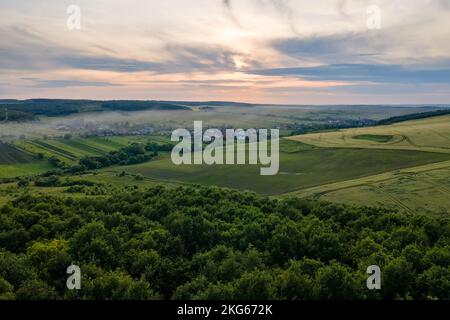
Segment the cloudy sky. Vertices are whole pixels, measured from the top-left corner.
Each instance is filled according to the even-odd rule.
[[[0,98],[38,98],[143,99],[185,100],[221,100],[266,103],[317,104],[366,103],[450,103],[450,0],[163,0],[0,0]],[[69,29],[67,8],[75,3],[81,10],[81,29]]]

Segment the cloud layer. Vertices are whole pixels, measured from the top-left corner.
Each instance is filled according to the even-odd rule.
[[[81,9],[81,30],[69,30],[66,26],[68,1],[52,0],[1,0],[0,23],[0,98],[61,97],[104,99],[233,100],[268,103],[450,103],[450,7],[445,0],[418,0],[413,3],[400,0],[317,0],[313,3],[305,0],[215,0],[207,1],[185,0],[150,1],[140,0],[121,1],[117,0],[77,1]],[[377,4],[381,13],[381,29],[373,30],[367,29],[367,6]]]

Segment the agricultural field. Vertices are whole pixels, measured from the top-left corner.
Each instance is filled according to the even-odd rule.
[[[368,183],[358,187],[348,188],[335,191],[323,194],[320,199],[333,202],[348,203],[359,205],[376,206],[381,206],[393,208],[400,208],[405,211],[412,213],[435,214],[446,216],[450,215],[449,197],[450,193],[450,166],[442,169],[415,173],[404,173],[391,179],[375,183]]]
[[[170,141],[167,137],[153,136],[148,136],[144,137],[138,136],[119,136],[115,137],[97,137],[81,138],[77,137],[68,139],[63,138],[23,140],[17,140],[11,143],[0,143],[0,178],[10,178],[22,176],[28,176],[43,173],[53,168],[46,159],[53,156],[70,165],[75,163],[81,158],[85,156],[99,156],[124,147],[133,142],[143,142],[151,141],[163,143]]]
[[[168,141],[167,138],[157,136],[157,137],[148,136],[144,137],[136,136],[115,136],[111,137],[97,137],[81,138],[77,137],[68,139],[61,138],[26,140],[19,140],[14,142],[14,146],[18,149],[34,154],[38,154],[40,153],[47,157],[55,156],[66,162],[72,162],[84,156],[99,156],[124,147],[133,142],[146,141]]]
[[[47,171],[53,168],[47,161],[43,160],[39,161],[34,161],[27,163],[0,165],[0,178],[12,178],[16,177],[33,175],[42,173]]]
[[[392,171],[357,179],[353,179],[336,183],[326,184],[320,186],[298,190],[290,193],[284,194],[285,197],[296,196],[306,198],[314,198],[332,202],[347,203],[358,205],[377,206],[400,209],[412,213],[436,214],[441,215],[448,216],[450,207],[449,203],[450,187],[449,183],[450,179],[450,161],[444,161],[426,165]]]
[[[131,187],[144,188],[158,184],[172,186],[193,184],[221,186],[241,190],[248,190],[275,197],[296,196],[308,198],[312,197],[333,202],[390,207],[412,212],[420,212],[445,215],[448,207],[450,168],[450,116],[441,116],[387,125],[317,133],[284,138],[280,143],[280,165],[279,174],[275,176],[260,176],[260,165],[220,165],[216,166],[200,165],[175,166],[171,161],[169,153],[161,151],[156,159],[138,164],[108,167],[74,177],[111,187],[127,188]],[[154,142],[164,144],[170,142],[169,136],[151,135],[88,137],[74,136],[20,139],[0,144],[3,151],[0,156],[0,178],[10,178],[35,175],[54,169],[46,159],[56,157],[67,165],[76,165],[81,158],[101,156],[129,145],[134,142]],[[288,108],[275,117],[270,117],[274,106],[254,108],[232,107],[225,110],[205,111],[198,107],[188,112],[201,114],[209,124],[229,123],[233,117],[242,127],[265,124],[261,119],[270,119],[272,125],[284,117],[290,121],[315,115],[323,120],[344,109],[335,107],[324,108],[320,114],[315,114],[316,109],[300,108]],[[188,127],[193,124],[174,119],[164,121],[157,116],[164,111],[154,111],[152,121],[161,120],[161,125],[184,126]],[[52,192],[74,196],[78,193],[66,193],[67,188],[52,188]],[[29,185],[29,189],[43,194],[51,189]],[[363,110],[371,117],[378,117],[369,107]],[[403,114],[401,108],[391,110],[390,115]],[[249,114],[239,118],[247,110]],[[221,117],[213,118],[221,113]]]
[[[346,129],[333,132],[314,133],[291,137],[290,139],[312,145],[321,147],[344,148],[361,148],[384,149],[425,151],[445,153],[450,153],[450,115],[403,122],[390,125],[360,128]]]
[[[25,175],[30,175],[40,173],[51,169],[51,165],[47,161],[41,160],[40,161],[33,158],[32,154],[23,151],[16,148],[12,145],[0,142],[0,178],[10,178]]]
[[[279,174],[274,176],[260,176],[259,171],[260,166],[236,165],[232,166],[226,165],[187,165],[177,166],[172,163],[169,154],[161,154],[157,160],[131,166],[115,167],[117,172],[124,171],[131,174],[139,174],[145,177],[165,182],[172,181],[208,185],[216,185],[243,190],[249,190],[268,195],[276,195],[300,189],[378,174],[383,172],[421,165],[450,159],[450,155],[412,151],[378,150],[315,148],[299,145],[296,150],[292,144],[284,145],[284,152],[282,143],[282,149],[280,155],[280,167]]]
[[[439,214],[448,216],[450,208],[450,189],[449,185],[450,177],[450,162],[446,161],[440,162],[441,157],[436,157],[432,164],[391,171],[359,179],[352,179],[336,183],[326,184],[316,187],[303,189],[287,194],[303,197],[313,197],[331,202],[350,203],[360,205],[373,205],[400,209],[410,212],[418,212],[430,214]],[[417,150],[445,154],[450,153],[450,115],[397,123],[392,125],[342,130],[338,132],[318,133],[299,136],[288,138],[294,140],[325,148],[335,148],[342,150],[347,147],[355,147],[367,150]]]
[[[4,143],[0,142],[0,165],[7,164],[13,164],[24,163],[28,162],[32,160],[32,157],[28,154],[15,148],[9,144]]]
[[[448,183],[450,176],[449,148],[450,130],[450,116],[443,116],[405,122],[384,126],[342,130],[338,132],[311,134],[294,137],[281,143],[280,172],[277,176],[265,177],[259,175],[259,167],[195,166],[176,166],[171,163],[168,155],[163,155],[156,161],[120,168],[131,174],[138,174],[151,179],[156,179],[162,182],[175,181],[182,183],[212,184],[245,190],[251,190],[266,195],[312,197],[333,202],[381,206],[399,209],[410,212],[420,212],[430,214],[448,214],[450,190]]]

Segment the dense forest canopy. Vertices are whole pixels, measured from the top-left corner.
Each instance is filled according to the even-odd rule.
[[[450,299],[450,220],[429,216],[409,215],[383,209],[344,206],[294,198],[276,200],[250,193],[203,187],[184,187],[170,188],[157,186],[140,191],[129,187],[119,192],[111,190],[108,196],[86,197],[39,196],[26,193],[0,208],[0,298],[35,299],[71,298],[78,299],[328,299],[391,298]],[[66,290],[66,268],[72,264],[80,265],[82,275],[82,290]],[[379,264],[382,272],[382,289],[371,291],[366,288],[366,267]]]

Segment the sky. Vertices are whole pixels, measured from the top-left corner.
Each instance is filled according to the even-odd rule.
[[[57,98],[175,100],[209,101],[213,100],[279,104],[450,104],[450,0],[163,0],[0,0],[0,98]],[[71,7],[75,5],[80,11],[79,19]]]

